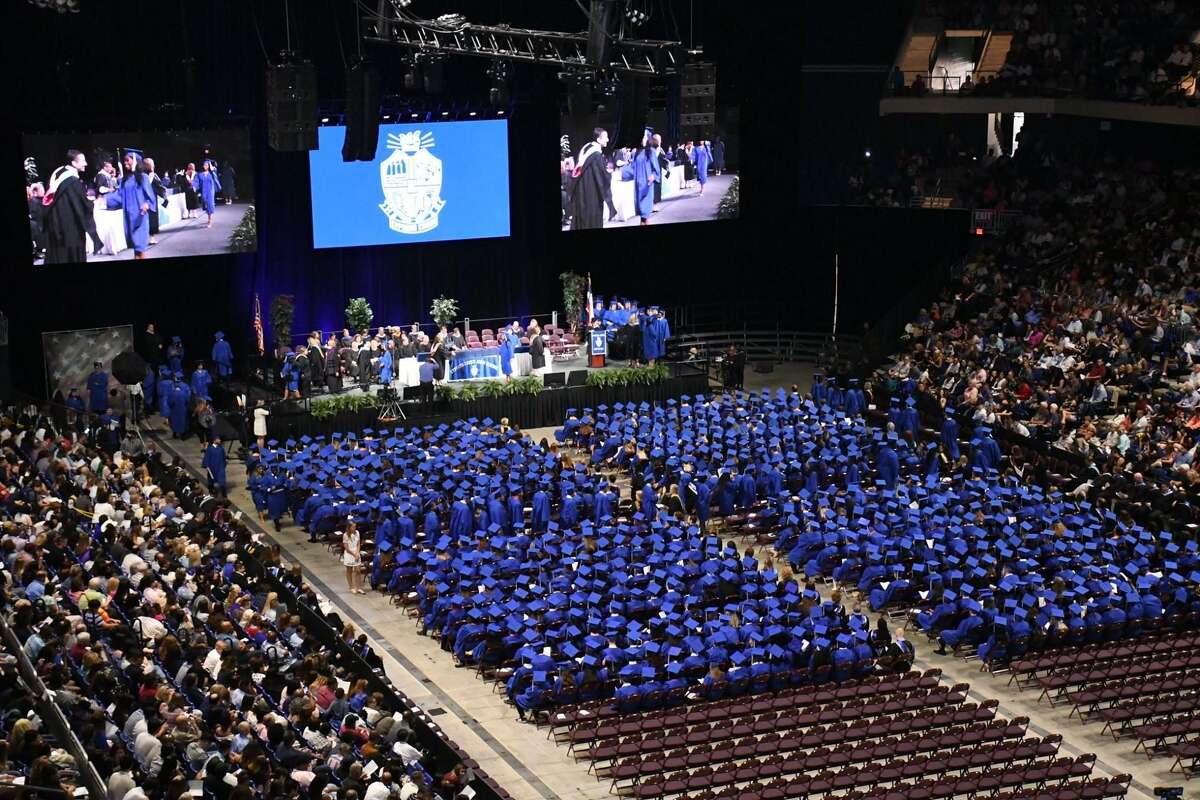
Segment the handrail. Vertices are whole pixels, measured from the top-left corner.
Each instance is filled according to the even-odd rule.
[[[86,787],[90,797],[107,797],[106,784],[87,755],[68,721],[41,680],[4,616],[0,613],[0,636],[16,658],[18,671],[33,695],[41,718],[53,732],[56,740],[64,745],[75,761],[81,785]],[[52,796],[59,794],[52,790],[35,787],[28,787],[37,793]]]

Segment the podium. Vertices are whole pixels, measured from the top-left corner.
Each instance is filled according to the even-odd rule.
[[[606,366],[607,343],[607,331],[603,329],[589,330],[589,348],[590,352],[589,367],[596,369],[602,368]]]

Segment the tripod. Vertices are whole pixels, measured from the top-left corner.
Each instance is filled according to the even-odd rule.
[[[393,422],[399,419],[408,420],[402,407],[402,400],[390,386],[386,386],[379,390],[378,395],[380,401],[378,422]]]

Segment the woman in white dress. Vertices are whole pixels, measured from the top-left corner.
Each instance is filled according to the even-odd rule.
[[[354,521],[348,521],[342,540],[342,562],[346,569],[346,578],[349,591],[354,594],[366,594],[362,587],[361,554],[360,550],[361,544],[359,535]]]
[[[265,448],[265,438],[267,434],[267,417],[270,413],[261,399],[257,401],[253,414],[253,432],[257,440],[260,449]]]

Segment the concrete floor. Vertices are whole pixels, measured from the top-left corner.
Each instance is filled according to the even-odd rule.
[[[415,621],[406,617],[379,592],[356,597],[346,593],[343,568],[323,545],[310,544],[297,526],[287,526],[278,534],[266,527],[265,532],[281,546],[286,559],[301,563],[311,584],[371,639],[392,681],[429,713],[433,714],[446,733],[475,757],[483,768],[519,800],[542,798],[608,798],[608,783],[587,775],[585,763],[575,763],[562,748],[547,740],[545,731],[519,722],[514,710],[469,670],[454,668],[450,656],[432,640],[417,633]],[[1152,787],[1185,785],[1182,778],[1168,771],[1173,760],[1162,756],[1151,760],[1134,752],[1132,740],[1115,741],[1101,731],[1102,725],[1067,718],[1069,710],[1037,702],[1037,691],[1007,687],[1008,675],[993,676],[980,670],[979,662],[938,655],[920,632],[912,631],[919,655],[915,669],[941,668],[946,684],[971,683],[972,702],[999,699],[999,717],[1030,717],[1030,735],[1062,734],[1062,756],[1096,753],[1095,776],[1132,774],[1130,798],[1155,798]],[[787,387],[795,383],[807,392],[814,368],[802,365],[783,365],[767,376],[747,371],[746,389]],[[230,499],[254,520],[253,504],[246,489],[243,463],[229,462]],[[197,472],[201,454],[197,439],[176,443],[167,436],[160,446],[183,457]],[[552,436],[554,428],[538,428],[525,431],[535,440]],[[1200,797],[1200,787],[1188,786],[1185,797]],[[164,428],[156,417],[152,424],[160,433]],[[759,548],[760,557],[766,557],[767,549]]]

